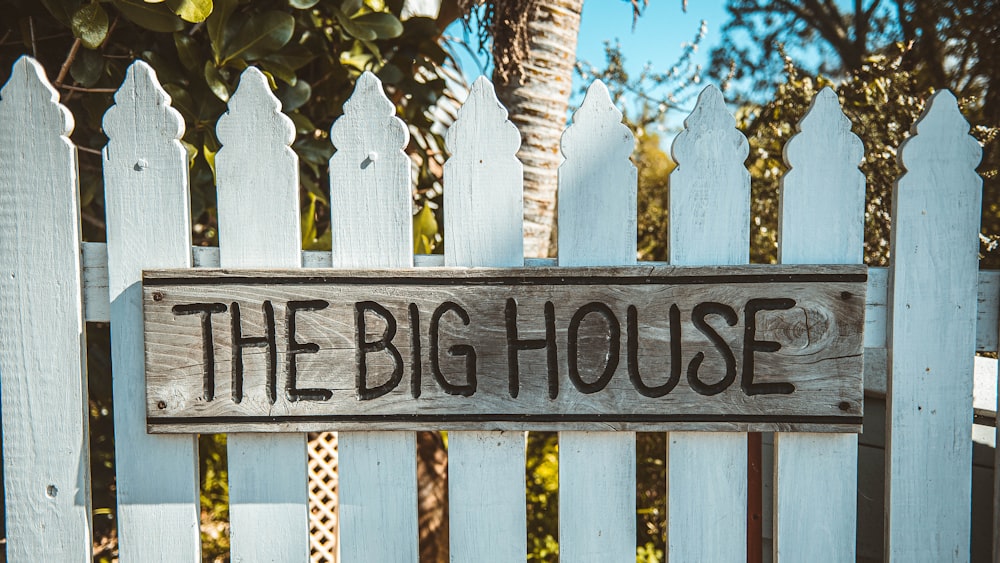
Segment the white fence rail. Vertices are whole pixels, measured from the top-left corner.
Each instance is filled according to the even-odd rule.
[[[299,240],[298,161],[289,147],[295,132],[260,72],[248,68],[217,129],[223,146],[217,157],[220,248],[192,248],[183,124],[149,66],[133,64],[103,123],[110,140],[103,154],[109,244],[81,243],[72,119],[35,60],[20,58],[0,95],[0,342],[7,553],[11,561],[88,561],[91,553],[90,490],[84,321],[112,322],[119,536],[122,561],[194,561],[200,559],[197,443],[193,438],[145,433],[140,271],[168,267],[400,267],[441,265],[442,256],[412,256],[410,162],[402,151],[408,136],[375,76],[364,74],[330,136],[337,150],[330,162],[333,252],[301,252]],[[886,561],[970,561],[973,352],[997,350],[1000,274],[977,269],[981,181],[975,170],[981,154],[950,92],[937,93],[900,154],[907,169],[894,194],[892,266],[870,270],[866,325],[866,389],[887,396]],[[520,139],[487,80],[478,80],[447,139],[452,155],[445,168],[446,266],[520,266],[524,264],[521,232],[522,170],[515,156]],[[670,260],[683,266],[740,264],[748,262],[750,177],[744,166],[748,147],[715,87],[704,90],[672,149],[678,164],[670,188]],[[634,142],[601,83],[594,83],[563,139],[559,194],[560,266],[635,264],[636,172],[629,160]],[[861,263],[865,182],[858,169],[862,150],[831,91],[822,91],[785,150],[791,168],[782,189],[780,256],[783,263]],[[856,556],[858,438],[852,434],[777,434],[775,438],[774,558],[778,561],[852,561]],[[747,439],[744,433],[674,432],[668,438],[668,555],[671,561],[743,561],[747,554]],[[417,555],[415,435],[411,432],[351,432],[338,437],[342,561],[416,561]],[[309,553],[305,435],[230,435],[229,450],[232,552],[234,561],[306,561]],[[635,556],[635,433],[563,432],[560,437],[560,542],[563,561],[629,561]],[[450,539],[452,561],[523,561],[525,553],[524,441],[521,433],[455,432],[450,435]]]

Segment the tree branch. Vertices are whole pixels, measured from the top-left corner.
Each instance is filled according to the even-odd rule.
[[[82,42],[80,38],[75,39],[65,60],[61,67],[58,75],[53,84],[56,88],[61,87],[69,71],[72,64],[76,57]]]

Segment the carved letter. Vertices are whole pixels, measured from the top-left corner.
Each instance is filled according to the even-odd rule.
[[[542,339],[519,339],[517,325],[517,304],[514,298],[507,298],[505,312],[507,343],[508,369],[509,379],[509,393],[512,398],[517,398],[519,390],[519,369],[518,352],[522,350],[547,349],[547,370],[549,398],[554,400],[558,395],[558,362],[554,314],[554,305],[550,302],[546,302],[544,306],[544,313],[546,337]]]
[[[302,400],[321,401],[329,400],[332,396],[332,390],[317,388],[298,389],[296,385],[297,370],[296,355],[307,353],[315,353],[319,351],[319,346],[314,343],[298,343],[295,337],[296,327],[296,311],[316,311],[324,309],[330,304],[323,300],[310,300],[308,301],[288,301],[286,307],[286,322],[288,337],[287,347],[288,363],[288,371],[285,389],[287,401],[294,402]]]
[[[726,367],[726,374],[719,382],[712,384],[706,384],[698,378],[698,369],[704,358],[704,352],[698,352],[688,366],[687,375],[688,381],[693,390],[702,395],[710,396],[723,392],[736,378],[735,358],[733,352],[728,345],[712,326],[705,322],[705,316],[712,314],[722,316],[729,326],[734,326],[738,321],[738,316],[732,308],[724,304],[713,302],[704,302],[695,306],[692,312],[692,322],[713,343],[724,359]]]
[[[578,391],[587,394],[595,393],[604,389],[616,370],[619,362],[620,344],[620,322],[608,306],[600,302],[591,302],[578,309],[573,315],[568,328],[568,358],[569,378]],[[609,331],[609,349],[604,370],[600,376],[592,383],[587,383],[581,378],[578,368],[578,351],[579,327],[582,319],[591,313],[595,313],[604,318]]]
[[[393,315],[384,307],[373,301],[365,301],[355,303],[356,341],[356,355],[358,367],[356,383],[359,400],[369,400],[385,395],[394,389],[401,381],[403,370],[403,362],[397,347],[391,343],[396,334],[397,324]],[[368,353],[381,351],[386,350],[392,359],[394,368],[391,377],[386,383],[372,388],[368,388],[367,377],[367,365],[366,358]],[[366,341],[366,322],[365,315],[369,310],[387,323],[382,335],[378,340],[371,342]]]
[[[226,305],[221,303],[196,303],[192,304],[175,305],[171,311],[176,315],[200,314],[201,319],[204,376],[203,391],[206,402],[214,400],[215,380],[214,344],[211,315],[218,313],[224,313],[227,309]]]
[[[780,298],[778,299],[752,299],[747,302],[745,309],[745,327],[743,347],[743,371],[741,379],[741,386],[745,394],[749,396],[761,394],[790,394],[794,392],[795,388],[791,382],[753,383],[754,375],[754,352],[777,352],[782,346],[776,341],[759,341],[755,339],[756,333],[756,313],[763,310],[786,310],[792,308],[795,304],[795,300],[788,298]]]
[[[243,349],[249,347],[265,347],[267,351],[266,383],[265,387],[268,401],[273,405],[276,401],[276,347],[274,310],[271,301],[265,300],[262,306],[265,329],[265,335],[258,337],[244,337],[242,333],[241,316],[239,303],[233,302],[230,308],[232,328],[232,390],[234,403],[241,403],[243,396]]]
[[[466,327],[470,322],[469,315],[463,308],[454,302],[446,301],[439,306],[433,313],[430,324],[430,354],[431,368],[435,379],[446,393],[452,395],[471,396],[475,393],[477,385],[476,372],[476,353],[473,347],[466,344],[450,346],[447,351],[449,356],[465,356],[466,384],[462,385],[450,384],[441,372],[439,363],[440,359],[439,348],[439,325],[441,317],[449,311],[455,312]]]
[[[638,330],[637,311],[635,306],[630,305],[627,310],[627,357],[629,376],[634,387],[641,395],[652,398],[659,398],[671,392],[679,382],[681,374],[681,334],[680,311],[677,305],[672,304],[669,311],[671,371],[669,378],[664,384],[652,387],[648,386],[642,381],[638,365]]]
[[[408,308],[410,321],[411,345],[411,394],[413,398],[419,398],[421,393],[421,380],[422,376],[421,353],[421,346],[419,324],[419,310],[416,304],[410,303]]]

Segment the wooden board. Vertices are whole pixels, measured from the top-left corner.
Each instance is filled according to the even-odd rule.
[[[630,429],[859,431],[862,411],[862,336],[866,278],[864,266],[747,266],[716,268],[595,268],[242,271],[213,270],[145,272],[144,281],[148,423],[150,432],[314,431],[324,429]]]

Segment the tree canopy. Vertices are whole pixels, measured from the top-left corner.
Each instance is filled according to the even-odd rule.
[[[868,178],[868,222],[866,232],[866,256],[871,264],[884,264],[887,258],[892,184],[901,172],[894,153],[923,108],[923,101],[935,90],[948,88],[958,96],[962,110],[973,127],[972,133],[985,147],[980,171],[984,179],[982,241],[983,267],[1000,268],[1000,253],[995,252],[1000,235],[1000,184],[996,175],[1000,164],[1000,143],[994,142],[1000,121],[1000,63],[995,54],[1000,46],[1000,4],[995,0],[946,0],[935,2],[908,0],[859,0],[850,4],[812,0],[729,0],[726,7],[731,18],[723,27],[723,41],[712,53],[711,75],[729,86],[729,97],[756,105],[743,116],[750,138],[765,129],[788,134],[805,108],[798,94],[819,90],[802,86],[825,84],[837,85],[844,106],[866,148],[866,160],[862,167]],[[781,169],[780,147],[773,146],[761,153],[771,165],[752,164],[763,183],[776,182],[767,173]],[[754,218],[757,225],[769,225],[776,212],[763,209],[770,200],[754,198],[760,214]],[[755,235],[759,243],[773,249],[774,230]],[[758,247],[763,258],[774,252]]]
[[[430,125],[453,114],[456,103],[448,89],[448,81],[461,82],[435,19],[405,16],[403,0],[111,0],[100,2],[77,0],[0,0],[4,21],[0,26],[0,83],[5,82],[15,58],[28,53],[41,62],[78,122],[72,138],[80,149],[81,189],[86,239],[103,240],[103,203],[99,151],[107,141],[101,130],[101,119],[132,60],[140,58],[151,64],[187,124],[183,140],[191,157],[192,213],[195,218],[195,240],[203,244],[215,244],[213,161],[219,146],[214,127],[246,66],[260,67],[298,130],[293,148],[303,164],[303,241],[306,248],[322,246],[327,198],[325,168],[333,149],[328,139],[329,129],[362,71],[374,71],[383,82],[401,117],[410,125],[412,140],[408,150],[418,167],[417,200],[436,197],[441,192],[437,171],[443,162],[442,138]],[[444,113],[434,109],[443,100]]]

